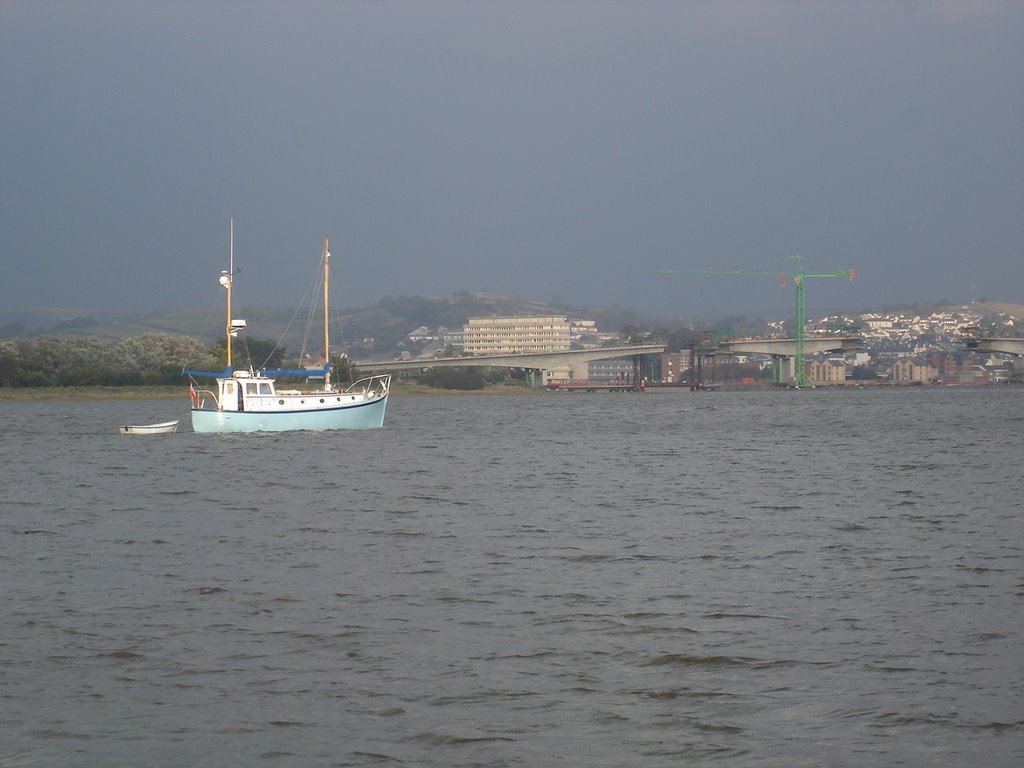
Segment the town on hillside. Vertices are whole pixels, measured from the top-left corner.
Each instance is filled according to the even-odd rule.
[[[861,338],[860,349],[843,353],[808,355],[804,362],[807,381],[817,387],[867,383],[973,385],[1024,382],[1024,359],[1007,354],[979,352],[971,347],[978,336],[1018,337],[1024,320],[1005,311],[983,316],[970,305],[925,314],[909,311],[877,312],[830,316],[807,321],[807,338],[835,336]],[[667,343],[667,352],[644,361],[644,380],[651,385],[687,385],[717,383],[754,384],[771,380],[772,356],[765,354],[722,355],[717,342],[728,340],[719,332],[645,332],[641,338],[626,338],[624,332],[601,331],[594,320],[561,315],[469,318],[461,328],[420,326],[406,336],[409,347],[416,350],[401,353],[404,360],[444,357],[584,350],[640,341]],[[610,383],[627,380],[634,375],[634,360],[626,357],[589,362],[587,379],[594,383]],[[544,385],[568,383],[573,373],[567,368],[544,371]],[[772,322],[761,339],[793,338],[786,322]]]

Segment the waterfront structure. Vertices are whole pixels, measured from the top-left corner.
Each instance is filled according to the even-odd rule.
[[[689,362],[687,358],[683,353],[677,352],[665,353],[660,356],[660,382],[665,383],[676,384],[682,381],[684,372],[689,369]]]
[[[569,351],[571,347],[570,324],[565,315],[557,316],[488,317],[469,318],[463,330],[463,348],[467,355],[503,355]]]
[[[892,384],[909,384],[913,383],[926,384],[936,379],[939,372],[936,367],[921,359],[901,358],[894,362],[890,370]]]
[[[554,385],[561,385],[568,384],[573,381],[573,369],[571,365],[565,365],[546,369],[541,369],[541,385],[546,387]]]
[[[823,360],[813,360],[806,363],[806,377],[809,382],[815,385],[846,385],[846,362],[828,359]]]
[[[592,361],[588,362],[588,372],[585,378],[591,382],[600,383],[627,382],[632,381],[634,373],[634,362],[632,357],[619,357]]]

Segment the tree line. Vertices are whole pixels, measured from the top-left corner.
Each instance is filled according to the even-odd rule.
[[[126,339],[108,340],[92,337],[65,338],[57,337],[33,337],[0,341],[0,387],[184,385],[183,370],[222,371],[226,365],[226,353],[224,340],[209,348],[193,338],[170,334],[150,333]],[[235,368],[268,368],[287,367],[284,347],[266,339],[240,339],[232,351]],[[334,382],[343,383],[354,381],[358,372],[345,355],[331,355]]]
[[[183,383],[182,372],[185,367],[208,370],[224,369],[223,351],[206,347],[195,339],[169,334],[153,334],[118,340],[108,340],[91,337],[70,338],[50,337],[34,337],[0,341],[0,387],[173,385]]]

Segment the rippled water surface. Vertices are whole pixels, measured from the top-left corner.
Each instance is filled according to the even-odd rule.
[[[193,435],[184,402],[0,403],[0,766],[680,766],[1024,766],[1024,390],[950,389],[420,397],[394,398],[383,431],[317,434]],[[117,425],[181,418],[183,432],[163,437],[121,437]]]

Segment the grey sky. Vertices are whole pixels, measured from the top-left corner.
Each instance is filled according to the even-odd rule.
[[[216,276],[227,260],[229,216],[235,219],[240,300],[252,304],[293,304],[302,297],[325,234],[330,234],[343,305],[371,305],[384,295],[439,294],[462,288],[589,304],[621,304],[666,315],[783,314],[792,306],[792,290],[771,279],[666,277],[645,272],[662,268],[787,270],[791,253],[804,255],[808,271],[857,268],[858,281],[820,280],[808,288],[808,312],[947,298],[1024,301],[1024,3],[975,0],[876,2],[678,2],[541,0],[537,2],[198,2],[4,0],[0,6],[0,309],[48,306],[127,309],[207,307],[217,296]]]

